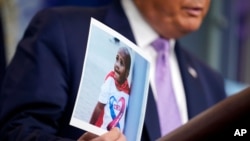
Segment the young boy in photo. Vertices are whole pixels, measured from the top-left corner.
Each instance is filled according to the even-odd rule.
[[[124,47],[119,48],[119,49],[117,53],[113,71],[109,72],[105,79],[105,81],[101,88],[101,90],[98,101],[91,118],[90,123],[102,128],[109,130],[113,128],[114,127],[118,127],[122,131],[123,131],[125,119],[125,115],[128,103],[130,91],[130,87],[127,79],[129,75],[130,68],[131,62],[131,57],[128,48]]]

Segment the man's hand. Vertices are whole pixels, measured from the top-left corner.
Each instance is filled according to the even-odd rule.
[[[98,136],[89,132],[86,133],[81,136],[78,140],[79,141],[126,141],[126,137],[123,134],[119,129],[120,128],[115,127],[111,129],[111,130],[104,134],[100,136]]]

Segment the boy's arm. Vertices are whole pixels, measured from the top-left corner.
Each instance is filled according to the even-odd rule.
[[[103,112],[105,104],[98,102],[95,108],[91,118],[90,121],[91,124],[95,124],[97,120],[101,113],[102,112]]]

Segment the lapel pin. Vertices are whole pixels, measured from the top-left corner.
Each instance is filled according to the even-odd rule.
[[[192,77],[197,78],[198,76],[198,75],[195,69],[189,66],[188,69],[188,71]]]

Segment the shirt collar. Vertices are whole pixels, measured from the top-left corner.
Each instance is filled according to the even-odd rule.
[[[137,45],[141,47],[146,47],[150,45],[153,41],[159,37],[159,36],[145,20],[140,13],[132,0],[122,0],[122,5],[127,16],[135,38]],[[173,49],[175,42],[174,38],[170,40],[170,45],[172,49]]]
[[[147,46],[148,45],[157,38],[158,38],[158,35],[143,18],[138,10],[135,6],[132,0],[122,0],[122,4],[125,12],[127,16],[131,27],[136,41],[138,46],[143,47]]]

